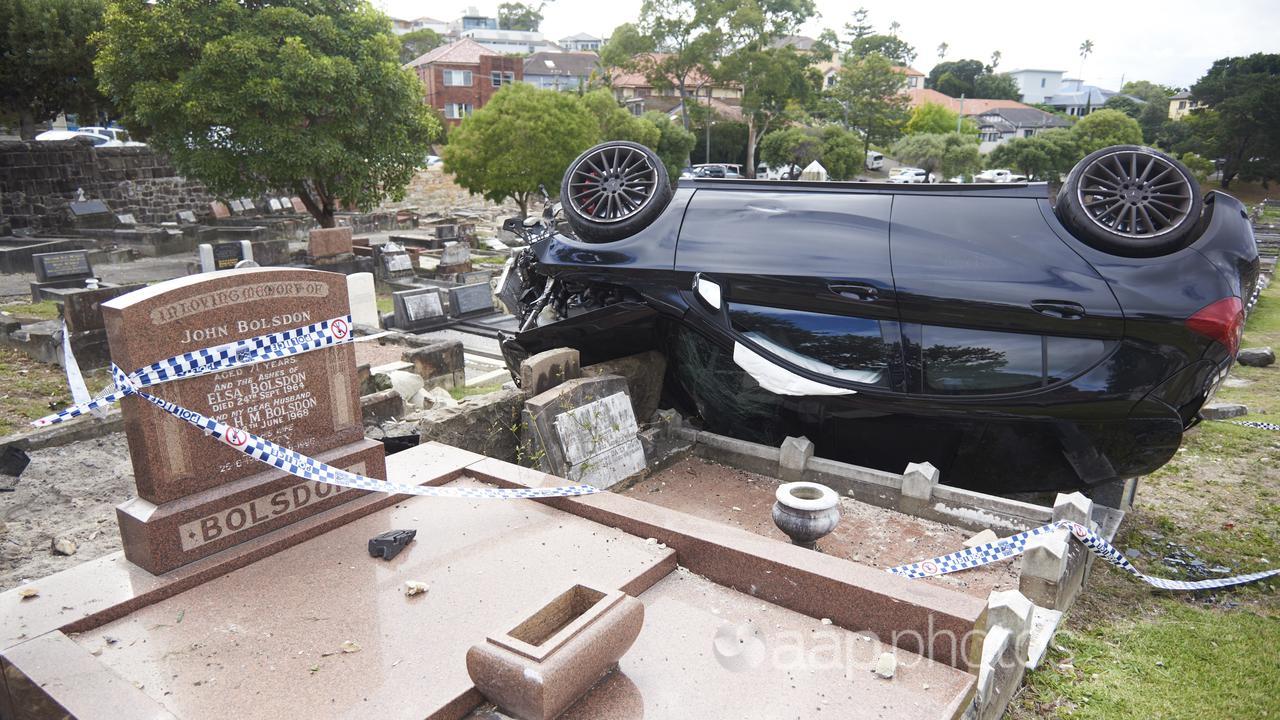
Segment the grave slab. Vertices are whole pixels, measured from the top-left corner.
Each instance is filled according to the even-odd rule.
[[[442,291],[438,288],[424,288],[420,289],[400,291],[392,293],[395,328],[411,332],[437,326],[447,321]]]
[[[472,315],[494,313],[494,305],[492,288],[488,282],[449,288],[450,316],[455,317],[466,317]]]

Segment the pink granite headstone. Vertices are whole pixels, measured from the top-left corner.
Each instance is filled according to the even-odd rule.
[[[209,204],[211,212],[216,219],[222,219],[230,217],[231,214],[229,209],[225,204],[220,201],[214,201]]]
[[[351,227],[338,227],[334,228],[320,228],[312,229],[309,234],[308,257],[315,259],[329,258],[346,255],[350,255],[353,251],[353,236]]]
[[[121,403],[138,496],[117,508],[128,559],[152,572],[161,573],[283,526],[362,493],[310,483],[267,466],[207,436],[189,424],[142,399],[130,396]],[[164,282],[102,304],[112,361],[127,372],[179,354],[343,316],[349,312],[346,278],[342,275],[303,269],[261,268],[197,275]],[[340,467],[382,478],[384,471],[382,445],[364,439],[353,348],[349,343],[215,374],[156,385],[149,393]]]

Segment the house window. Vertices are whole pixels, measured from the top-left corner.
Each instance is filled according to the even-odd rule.
[[[444,110],[444,114],[447,119],[461,119],[471,115],[473,109],[471,103],[446,103]]]
[[[1041,77],[1040,82],[1040,87],[1043,88],[1046,86],[1046,79]]]
[[[1178,109],[1181,110],[1186,109],[1187,104],[1186,101],[1180,101],[1178,104]]]
[[[473,82],[472,72],[468,70],[443,70],[443,84],[446,86],[471,86]]]
[[[491,85],[496,88],[506,84],[510,84],[514,82],[514,72],[491,71]]]

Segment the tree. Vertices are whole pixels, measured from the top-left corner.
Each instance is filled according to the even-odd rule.
[[[864,7],[859,6],[852,14],[852,22],[844,24],[844,28],[846,33],[851,41],[856,41],[871,35],[874,33],[874,28],[868,21],[869,11]]]
[[[916,51],[914,47],[893,35],[873,34],[851,41],[846,52],[847,56],[854,59],[863,58],[873,55],[880,55],[888,58],[895,64],[901,66],[908,66],[913,62],[916,56]]]
[[[1179,157],[1180,161],[1189,169],[1196,178],[1198,182],[1202,184],[1206,183],[1209,177],[1214,172],[1214,165],[1212,161],[1193,152],[1186,152]]]
[[[949,48],[948,43],[942,41],[937,48],[937,52],[938,58],[940,62],[944,59]]]
[[[1062,128],[1042,132],[1030,137],[1014,138],[997,146],[987,158],[991,166],[1011,168],[1031,178],[1054,181],[1069,171],[1082,155],[1070,131]]]
[[[1012,77],[1002,74],[987,73],[979,76],[975,81],[974,93],[976,98],[1021,100],[1021,93],[1017,84]]]
[[[723,32],[719,25],[719,0],[643,0],[640,11],[640,31],[661,54],[650,54],[637,59],[636,65],[656,87],[676,88],[681,101],[681,115],[683,128],[689,129],[688,98],[708,80],[722,51]]]
[[[1143,80],[1125,82],[1120,91],[1123,94],[1139,98],[1149,103],[1164,104],[1166,111],[1169,98],[1178,92],[1179,89]]]
[[[688,161],[696,141],[694,134],[674,122],[665,114],[653,110],[644,115],[642,121],[652,124],[658,130],[658,138],[656,145],[650,146],[659,155],[667,169],[669,178],[674,186],[678,179],[681,171]]]
[[[1235,177],[1267,181],[1277,178],[1280,161],[1280,54],[1256,54],[1245,57],[1230,57],[1217,60],[1205,75],[1191,87],[1192,99],[1205,103],[1217,119],[1211,141],[1205,142],[1210,157],[1222,158],[1221,183],[1224,190]]]
[[[600,132],[597,119],[575,94],[537,89],[523,82],[504,87],[453,131],[443,156],[445,171],[452,173],[459,185],[494,202],[510,199],[518,204],[522,213],[527,215],[530,199],[544,186],[551,193],[557,192],[565,170],[578,155],[598,141]]]
[[[340,0],[284,0],[210,3],[205,0],[110,0],[95,67],[104,90],[125,113],[127,126],[144,130],[151,144],[169,156],[183,174],[200,179],[215,193],[228,197],[291,189],[323,227],[335,227],[334,211],[342,204],[370,208],[388,196],[399,198],[441,127],[423,103],[420,81],[398,63],[399,47],[386,16],[366,4]]]
[[[986,67],[981,61],[970,59],[940,62],[933,67],[925,80],[925,87],[935,89],[944,94],[958,98],[962,93],[967,97],[975,97],[975,83],[978,77],[986,73]]]
[[[872,143],[887,143],[898,137],[908,118],[908,99],[901,91],[905,84],[905,76],[895,69],[891,60],[883,55],[873,54],[862,58],[851,58],[840,68],[836,83],[829,93],[832,99],[844,108],[847,126],[862,133],[864,155]]]
[[[972,120],[967,118],[961,121],[960,115],[937,103],[925,102],[912,110],[910,117],[904,128],[905,134],[935,134],[955,132],[959,124],[961,131],[970,134],[977,135],[977,126]]]
[[[797,126],[773,131],[764,136],[760,142],[760,158],[771,167],[779,167],[786,166],[794,176],[798,176],[798,171],[820,157],[823,143],[817,133],[810,129]]]
[[[1140,145],[1142,141],[1142,131],[1136,120],[1117,110],[1111,109],[1102,109],[1081,118],[1073,127],[1072,132],[1083,156],[1107,146],[1116,145]]]
[[[635,67],[636,58],[654,52],[656,48],[651,38],[645,35],[633,23],[624,23],[616,28],[601,48],[599,56],[606,83],[611,81],[611,70],[631,70]]]
[[[1087,39],[1080,44],[1079,51],[1081,61],[1079,77],[1083,78],[1083,66],[1087,57],[1094,51],[1094,44],[1092,40]]]
[[[865,169],[866,157],[861,139],[851,132],[847,131],[836,125],[827,125],[820,130],[821,145],[819,159],[832,180],[850,180],[855,178]]]
[[[444,44],[444,38],[436,32],[428,28],[423,28],[400,36],[399,39],[401,44],[400,57],[401,64],[406,64],[426,53]]]
[[[1120,111],[1132,118],[1137,119],[1141,116],[1145,103],[1141,103],[1133,99],[1122,94],[1117,94],[1108,99],[1104,105],[1104,108]]]
[[[97,117],[109,107],[106,99],[99,93],[93,70],[93,51],[88,38],[100,28],[103,11],[103,0],[0,0],[0,114],[15,116],[22,139],[34,138],[37,124],[51,120],[61,113],[78,113],[85,119]]]
[[[504,30],[527,31],[537,31],[543,18],[542,12],[546,3],[540,3],[536,6],[519,2],[503,2],[498,5],[498,26]]]
[[[696,163],[705,161],[736,164],[745,166],[746,162],[747,127],[746,123],[727,120],[723,118],[714,119],[709,131],[706,126],[707,116],[706,109],[701,107],[700,127],[695,130],[695,145],[690,154]],[[706,143],[709,134],[710,140],[709,153]]]
[[[776,125],[792,109],[805,104],[813,89],[806,70],[811,58],[796,52],[791,46],[772,47],[773,41],[793,32],[814,13],[813,0],[720,0],[725,5],[715,14],[725,19],[722,25],[726,44],[737,49],[724,58],[719,69],[720,77],[738,82],[742,88],[741,108],[748,126],[746,176],[754,178],[756,146],[760,138]]]
[[[946,150],[943,134],[920,134],[906,136],[895,142],[890,151],[891,155],[901,163],[923,169],[927,173],[936,177],[940,176],[941,168]]]
[[[998,50],[992,52],[990,67],[992,74],[996,71],[1002,58],[1002,52]]]
[[[944,150],[941,168],[944,177],[972,174],[981,164],[981,156],[979,150],[979,140],[976,133],[948,132],[943,135]]]
[[[634,142],[653,148],[657,146],[660,134],[658,128],[652,123],[637,117],[619,105],[617,101],[609,90],[602,88],[582,95],[583,107],[594,116],[598,124],[600,141],[615,140],[622,140]]]

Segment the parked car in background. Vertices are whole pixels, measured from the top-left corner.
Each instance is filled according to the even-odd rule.
[[[145,143],[134,141],[126,129],[117,127],[87,126],[81,126],[77,131],[84,132],[89,132],[107,137],[112,140],[118,141],[125,146],[145,146]]]
[[[1027,182],[1027,176],[1016,174],[1007,169],[989,169],[981,172],[974,176],[974,182],[983,183],[1000,183],[1023,182]]]
[[[807,436],[820,456],[900,472],[908,462],[931,461],[949,485],[1003,493],[1117,485],[1168,463],[1235,361],[1244,321],[1243,306],[1258,285],[1261,260],[1242,203],[1216,190],[1203,196],[1193,175],[1178,161],[1149,147],[1107,147],[1080,160],[1052,201],[1045,184],[927,185],[873,183],[692,180],[672,190],[660,158],[639,144],[612,142],[588,150],[567,168],[561,190],[563,222],[551,207],[503,272],[498,295],[517,319],[519,332],[500,334],[502,352],[513,373],[528,355],[567,345],[578,350],[585,365],[655,349],[667,357],[665,396],[709,431],[776,446],[787,436]]]
[[[866,155],[865,166],[866,170],[878,170],[882,169],[884,162],[884,155],[875,151],[867,151]]]
[[[777,180],[794,180],[800,177],[801,170],[790,165],[786,165],[777,167],[770,167],[762,162],[757,168],[756,179]]]
[[[49,130],[36,135],[35,141],[65,141],[80,138],[84,138],[92,141],[94,147],[120,147],[125,146],[123,142],[112,138],[106,135],[80,130]]]
[[[900,167],[893,170],[889,177],[889,182],[897,184],[907,184],[926,183],[933,182],[933,176],[922,169],[909,167]]]

